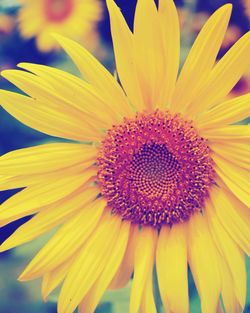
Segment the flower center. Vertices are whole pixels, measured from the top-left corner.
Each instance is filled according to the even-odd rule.
[[[204,138],[200,137],[197,131],[193,126],[191,121],[184,120],[180,115],[174,115],[169,112],[158,111],[148,114],[139,114],[133,119],[125,119],[122,124],[113,126],[108,132],[101,145],[97,161],[98,167],[98,181],[100,185],[101,191],[113,213],[118,214],[124,219],[140,224],[150,225],[158,227],[164,224],[171,224],[186,221],[196,211],[202,209],[210,187],[214,181],[213,162],[210,155],[210,150]]]
[[[73,0],[43,0],[45,1],[44,4],[45,14],[48,20],[52,22],[61,22],[67,18],[71,13],[73,9]]]

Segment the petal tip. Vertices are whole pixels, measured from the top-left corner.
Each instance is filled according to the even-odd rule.
[[[45,291],[42,290],[41,294],[43,302],[45,302],[46,303],[48,299],[48,293],[49,292]]]
[[[227,19],[229,21],[230,18],[232,13],[233,7],[234,6],[230,3],[228,3],[222,6],[217,10],[218,14],[219,14],[223,17]]]
[[[230,3],[226,3],[228,4],[223,5],[216,10],[215,12],[215,16],[218,15],[222,17],[227,18],[229,20],[231,16],[233,7],[234,6]]]
[[[24,282],[30,280],[26,275],[26,271],[25,271],[22,273],[21,274],[17,279],[19,282]]]
[[[0,75],[5,78],[6,78],[6,73],[7,75],[7,77],[10,70],[4,70],[0,72]]]
[[[4,244],[3,243],[0,247],[0,253],[2,253],[10,249],[6,248]]]
[[[28,62],[21,62],[16,65],[16,66],[20,68],[24,68],[22,67],[28,64],[32,64]]]
[[[222,9],[223,7],[225,11],[230,11],[231,12],[233,8],[233,4],[232,3],[228,3],[222,6]]]
[[[32,273],[31,272],[31,276],[28,270],[28,267],[26,267],[22,273],[21,273],[17,279],[18,281],[23,282],[29,281],[34,279],[36,278],[32,277]]]

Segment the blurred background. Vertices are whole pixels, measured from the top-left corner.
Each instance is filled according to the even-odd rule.
[[[115,71],[108,15],[104,0],[0,0],[0,69],[15,68],[19,62],[30,62],[51,65],[79,75],[76,69],[49,34],[55,32],[73,38],[88,48],[111,72]],[[16,279],[26,265],[51,235],[47,234],[37,240],[10,251],[0,254],[0,313],[51,313],[56,312],[56,291],[49,299],[47,303],[42,302],[40,292],[40,281],[25,283],[18,283]],[[250,0],[237,0],[233,1],[217,0],[175,0],[178,9],[182,33],[181,63],[184,60],[196,36],[209,15],[222,5],[228,2],[233,3],[233,12],[230,24],[218,58],[219,58],[233,45],[236,40],[250,28]],[[15,149],[53,141],[53,138],[49,137],[22,125],[0,108],[0,155]],[[130,285],[118,292],[107,292],[95,313],[128,313],[128,308]],[[130,27],[132,28],[136,0],[116,0],[124,15]],[[234,88],[229,97],[250,92],[250,69]],[[29,218],[25,218],[0,229],[0,244],[22,224]],[[200,313],[200,305],[192,278],[190,276],[190,291],[191,313]],[[18,190],[0,192],[0,204],[4,201]],[[14,90],[14,88],[0,77],[0,88]],[[250,288],[248,288],[246,312],[250,312]],[[248,281],[250,287],[250,261],[247,259]],[[159,302],[159,313],[161,311]]]

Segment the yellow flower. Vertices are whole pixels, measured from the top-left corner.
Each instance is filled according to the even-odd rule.
[[[13,30],[15,26],[15,21],[13,17],[9,15],[0,13],[0,36],[5,35],[9,35]]]
[[[129,313],[156,313],[152,287],[152,272],[155,264],[163,306],[170,312],[187,313],[189,309],[187,265],[191,270],[200,296],[203,313],[215,313],[220,305],[220,295],[227,312],[241,312],[245,304],[246,278],[244,254],[250,252],[249,207],[249,150],[250,125],[234,125],[249,115],[250,93],[230,100],[224,100],[249,65],[250,32],[245,34],[217,64],[216,57],[223,40],[231,13],[231,4],[223,6],[211,16],[199,34],[179,75],[180,34],[177,11],[172,0],[160,0],[158,10],[152,0],[138,0],[135,16],[134,33],[130,31],[119,9],[113,0],[108,1],[117,70],[122,87],[106,69],[80,45],[59,35],[57,39],[78,67],[86,81],[56,69],[40,65],[23,63],[18,66],[28,71],[12,70],[5,71],[1,74],[30,97],[2,90],[0,96],[2,106],[17,119],[29,126],[50,135],[73,140],[67,143],[52,143],[10,152],[0,158],[1,189],[27,187],[1,205],[0,227],[23,216],[34,214],[33,218],[21,227],[2,244],[1,252],[29,241],[57,226],[62,226],[34,258],[19,278],[23,281],[43,277],[42,290],[44,298],[64,280],[58,301],[58,313],[71,313],[79,306],[79,312],[93,313],[106,289],[123,288],[133,275]]]
[[[238,82],[231,91],[229,95],[228,94],[228,98],[231,98],[236,97],[242,95],[246,93],[250,90],[250,67],[244,74]]]
[[[222,49],[227,49],[233,45],[241,36],[242,35],[241,31],[239,27],[235,25],[231,25],[230,27],[229,25],[227,32],[226,32],[224,40],[222,44]]]
[[[250,0],[243,0],[243,1],[245,8],[245,12],[248,18],[250,19]]]
[[[89,34],[94,30],[96,22],[100,21],[102,14],[101,4],[99,0],[38,0],[19,0],[22,5],[19,14],[19,25],[20,31],[23,37],[26,38],[36,37],[37,46],[42,51],[46,52],[58,48],[56,41],[50,34],[54,32],[72,38],[78,39],[83,37],[88,38]]]

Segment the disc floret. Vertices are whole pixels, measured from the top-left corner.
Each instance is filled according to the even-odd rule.
[[[113,213],[121,215],[122,218],[139,224],[150,225],[159,227],[164,224],[171,224],[186,221],[196,211],[202,209],[210,187],[214,180],[213,162],[211,158],[211,152],[205,139],[200,136],[191,121],[184,120],[179,114],[172,114],[168,111],[162,112],[157,110],[151,113],[140,113],[133,119],[125,118],[122,124],[114,125],[107,133],[101,145],[97,161],[98,167],[98,179],[102,193]]]

